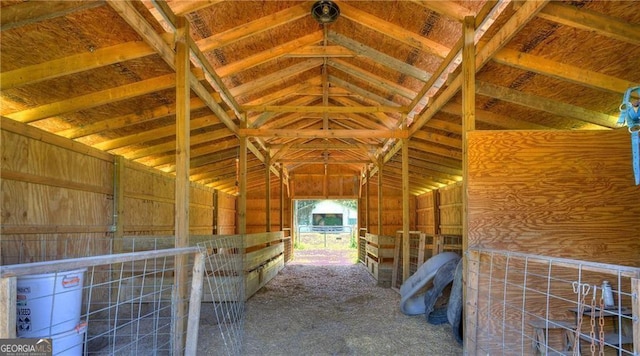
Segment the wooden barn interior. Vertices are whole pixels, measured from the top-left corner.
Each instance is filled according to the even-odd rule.
[[[443,251],[456,251],[464,262],[464,354],[528,354],[560,347],[556,327],[582,340],[584,354],[592,344],[620,355],[640,355],[640,187],[635,184],[631,124],[618,122],[622,106],[638,113],[640,77],[640,13],[637,1],[548,1],[472,0],[450,1],[244,1],[234,0],[38,1],[4,0],[0,1],[1,246],[2,337],[16,337],[15,289],[21,275],[125,262],[108,260],[113,257],[164,253],[171,258],[177,297],[186,304],[196,282],[197,245],[223,236],[237,236],[241,245],[205,249],[208,259],[228,253],[240,256],[244,298],[249,298],[295,258],[294,201],[308,199],[352,199],[358,201],[358,260],[383,287],[400,288],[429,258]],[[607,311],[618,320],[606,328],[606,345],[586,332],[591,315],[576,313],[578,325],[560,326],[571,319],[570,308],[583,311],[605,279],[611,283],[617,309]],[[177,322],[173,352],[191,354],[190,323]],[[176,314],[186,320],[187,305]]]

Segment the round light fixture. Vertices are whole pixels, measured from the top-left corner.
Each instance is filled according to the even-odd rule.
[[[334,2],[326,0],[322,0],[314,3],[311,10],[311,15],[318,23],[323,24],[328,24],[334,22],[338,18],[340,14],[340,10],[338,6]]]

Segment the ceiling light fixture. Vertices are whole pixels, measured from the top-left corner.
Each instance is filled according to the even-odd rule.
[[[329,24],[333,22],[338,18],[340,14],[340,10],[337,4],[331,1],[326,0],[322,0],[314,3],[311,9],[311,15],[318,23],[323,24]]]

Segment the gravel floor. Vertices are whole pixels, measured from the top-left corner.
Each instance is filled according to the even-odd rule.
[[[296,250],[296,259],[287,265],[284,270],[246,303],[246,314],[242,355],[458,355],[462,354],[462,348],[455,342],[449,325],[434,326],[427,323],[422,316],[405,316],[399,310],[399,294],[391,289],[376,286],[375,281],[362,265],[353,263],[353,257],[346,252],[326,250]]]

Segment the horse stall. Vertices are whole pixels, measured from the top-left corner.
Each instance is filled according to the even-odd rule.
[[[614,352],[619,355],[637,354],[639,350],[638,299],[640,271],[640,229],[637,220],[640,209],[640,192],[634,184],[629,133],[625,130],[585,132],[476,132],[470,135],[469,170],[469,241],[467,285],[465,347],[470,353],[487,354],[508,353],[529,354],[533,353]]]

